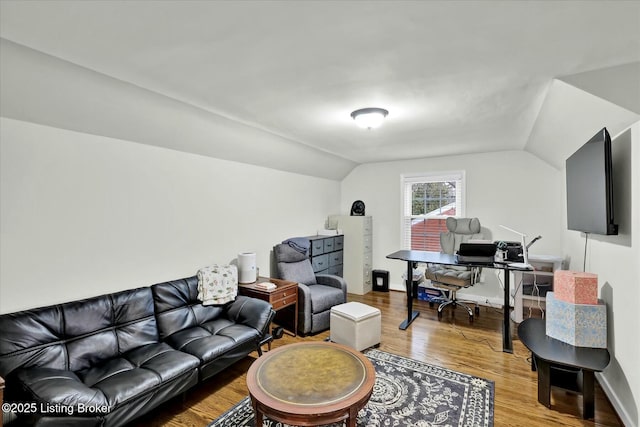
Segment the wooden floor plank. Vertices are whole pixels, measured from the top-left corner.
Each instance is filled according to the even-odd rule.
[[[552,390],[551,410],[537,402],[537,376],[530,368],[530,354],[518,339],[515,324],[511,324],[514,354],[503,353],[501,336],[502,312],[498,309],[482,306],[480,316],[470,325],[466,311],[458,309],[453,317],[447,308],[442,320],[438,320],[435,308],[431,308],[427,302],[416,301],[415,307],[421,314],[406,331],[399,330],[398,325],[406,316],[406,301],[404,292],[372,292],[363,296],[349,295],[349,301],[357,301],[379,308],[382,313],[382,335],[381,350],[412,358],[468,374],[485,378],[495,382],[495,425],[515,427],[582,426],[618,426],[622,425],[602,390],[596,381],[595,402],[595,416],[593,420],[582,420],[581,415],[581,397],[558,389]],[[204,427],[247,395],[246,373],[250,365],[258,356],[256,352],[207,381],[189,390],[184,399],[176,398],[133,423],[129,427],[158,426],[185,426]],[[282,339],[274,341],[273,348],[297,342],[312,340],[323,340],[329,336],[329,331],[310,337],[292,337],[286,334]]]

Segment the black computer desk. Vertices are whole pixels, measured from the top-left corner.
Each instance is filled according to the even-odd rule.
[[[407,319],[402,322],[399,327],[402,330],[406,330],[415,318],[419,316],[419,312],[413,310],[413,301],[412,288],[413,266],[417,263],[429,263],[473,267],[478,267],[499,269],[504,271],[504,293],[503,326],[502,330],[503,340],[503,352],[513,353],[513,349],[510,326],[510,271],[526,271],[529,269],[515,268],[511,267],[506,263],[477,263],[479,264],[467,263],[461,264],[457,262],[455,256],[438,252],[421,251],[411,250],[400,250],[388,255],[386,258],[402,260],[407,262],[407,278],[406,282],[407,296]]]

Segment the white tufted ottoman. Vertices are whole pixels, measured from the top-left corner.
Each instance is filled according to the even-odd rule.
[[[379,309],[357,302],[349,302],[332,307],[330,315],[330,339],[334,342],[352,347],[359,351],[379,344],[381,340],[381,313]]]

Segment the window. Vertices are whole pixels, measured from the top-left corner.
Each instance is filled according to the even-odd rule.
[[[402,184],[403,203],[402,234],[402,249],[433,251],[441,251],[439,236],[441,231],[446,231],[445,221],[447,216],[464,217],[464,171],[444,173],[413,175],[405,175],[401,176]]]

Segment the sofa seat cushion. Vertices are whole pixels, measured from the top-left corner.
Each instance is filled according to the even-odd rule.
[[[344,303],[344,295],[341,289],[329,286],[316,284],[308,287],[311,295],[312,314],[315,314],[323,312],[332,308],[330,307]]]
[[[102,391],[112,407],[119,405],[179,376],[195,369],[199,366],[199,360],[188,354],[177,351],[165,343],[155,343],[146,345],[128,352],[121,357],[113,359],[103,364],[88,369],[78,374],[79,378],[87,385]]]
[[[166,341],[173,347],[181,351],[188,353],[197,357],[204,363],[209,362],[237,346],[252,341],[257,342],[261,334],[255,328],[235,323],[223,318],[219,318],[194,327],[179,331],[168,337]]]
[[[198,360],[192,356],[176,350],[165,343],[155,343],[155,344],[144,346],[129,352],[124,356],[129,361],[138,368],[152,371],[160,378],[162,382],[167,382],[185,373],[193,370],[197,368],[199,364]]]
[[[136,398],[173,379],[196,369],[199,365],[199,360],[191,355],[177,351],[165,343],[153,343],[133,350],[117,358],[111,359],[101,364],[76,373],[72,372],[48,368],[37,368],[25,369],[18,374],[18,378],[25,386],[34,399],[44,402],[55,403],[67,406],[75,406],[79,405],[105,407],[110,411],[132,398]]]

